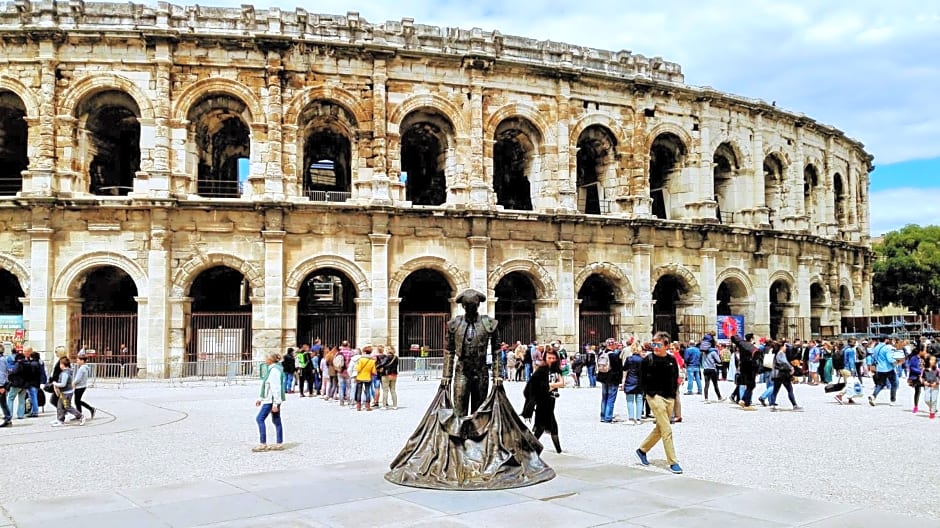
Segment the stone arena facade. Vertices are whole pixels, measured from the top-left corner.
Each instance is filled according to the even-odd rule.
[[[409,19],[372,25],[353,13],[337,16],[291,11],[178,6],[17,0],[0,4],[0,312],[20,315],[34,349],[118,347],[127,340],[138,362],[205,359],[222,350],[248,358],[318,336],[334,341],[343,335],[357,343],[423,344],[435,350],[440,320],[456,309],[452,298],[465,287],[488,293],[487,310],[505,318],[504,339],[558,338],[569,344],[661,328],[683,335],[713,328],[718,314],[743,314],[749,332],[794,336],[840,332],[841,318],[870,313],[871,283],[868,196],[872,156],[838,129],[763,102],[685,84],[679,65],[625,51],[611,52],[482,31],[422,26]]]

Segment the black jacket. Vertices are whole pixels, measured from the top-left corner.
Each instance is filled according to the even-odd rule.
[[[617,385],[622,384],[623,374],[623,364],[618,351],[605,351],[604,353],[609,354],[609,370],[605,373],[598,372],[596,375],[597,381],[608,384]]]
[[[678,382],[679,370],[677,361],[670,353],[663,357],[650,353],[644,358],[640,367],[640,384],[642,391],[648,396],[658,395],[668,399],[674,399],[678,390]]]
[[[282,365],[283,371],[287,374],[293,374],[296,370],[296,361],[294,356],[290,355],[285,355],[282,361]]]
[[[758,371],[758,367],[761,363],[761,359],[755,346],[747,340],[742,340],[736,336],[732,336],[732,343],[739,348],[739,357],[740,361],[738,367],[743,377],[748,375],[752,380]]]

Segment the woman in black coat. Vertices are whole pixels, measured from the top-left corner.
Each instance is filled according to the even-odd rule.
[[[557,353],[549,347],[545,354],[545,360],[531,376],[524,389],[525,403],[521,416],[527,420],[531,419],[534,415],[533,433],[538,439],[546,431],[550,433],[555,448],[558,453],[562,452],[558,432],[558,425],[554,413],[555,401],[559,396],[558,389],[564,387],[565,383],[559,364]]]

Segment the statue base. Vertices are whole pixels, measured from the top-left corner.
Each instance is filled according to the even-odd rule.
[[[556,474],[540,457],[542,446],[517,415],[506,395],[501,382],[497,382],[487,398],[475,413],[466,417],[459,417],[454,414],[452,401],[448,389],[441,386],[421,422],[398,456],[391,464],[385,479],[393,484],[419,488],[442,490],[499,490],[523,487],[550,481]]]

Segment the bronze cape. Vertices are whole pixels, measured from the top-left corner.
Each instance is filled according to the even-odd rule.
[[[445,386],[440,388],[418,427],[394,461],[385,477],[391,483],[412,487],[445,490],[496,490],[522,487],[545,482],[554,478],[555,473],[539,456],[543,446],[527,428],[512,407],[501,382],[497,382],[478,410],[470,416],[460,417],[455,414],[449,391]]]

